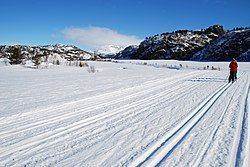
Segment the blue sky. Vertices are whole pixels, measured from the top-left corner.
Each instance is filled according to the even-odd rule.
[[[227,29],[231,29],[238,26],[250,26],[250,1],[248,0],[161,0],[66,0],[2,0],[0,7],[1,12],[0,17],[1,22],[0,27],[0,44],[17,44],[40,45],[61,43],[64,44],[72,44],[87,50],[92,50],[106,44],[122,45],[137,44],[146,37],[159,33],[172,31],[180,29],[198,29],[205,28],[214,24],[221,24]]]

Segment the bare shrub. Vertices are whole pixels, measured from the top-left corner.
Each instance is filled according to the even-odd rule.
[[[83,65],[82,61],[80,61],[79,66],[82,67],[83,67]]]
[[[82,67],[89,67],[89,65],[85,62],[80,61],[79,66]]]

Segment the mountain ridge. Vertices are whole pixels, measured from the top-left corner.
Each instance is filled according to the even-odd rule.
[[[136,50],[135,48],[132,52],[129,48],[130,46],[126,48],[121,52],[117,54],[115,58],[120,59],[143,59],[147,60],[156,59],[168,59],[185,60],[208,61],[227,61],[233,57],[237,58],[242,61],[250,61],[249,51],[250,49],[249,41],[250,37],[249,33],[244,33],[242,32],[250,30],[250,27],[242,28],[235,28],[232,30],[224,30],[223,26],[219,25],[214,25],[205,29],[197,30],[179,30],[172,32],[167,32],[148,37],[143,41],[140,44]],[[232,41],[231,44],[227,44],[227,47],[222,47],[225,49],[220,51],[219,46],[213,50],[203,51],[203,49],[209,48],[210,45],[216,45],[217,40],[216,39],[221,37],[227,38],[236,38],[227,41]],[[209,58],[214,56],[215,54],[219,54],[219,58]],[[233,36],[227,34],[238,32]],[[204,53],[198,57],[197,54],[199,53]],[[238,51],[234,51],[230,48],[234,48]],[[238,41],[238,43],[234,42],[233,41]],[[234,47],[235,44],[238,47]],[[231,53],[225,55],[226,53]],[[128,50],[128,52],[125,51]]]

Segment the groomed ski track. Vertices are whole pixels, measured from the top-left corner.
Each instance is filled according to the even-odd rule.
[[[226,83],[219,88],[212,94],[207,98],[189,115],[183,121],[170,131],[158,141],[131,164],[131,166],[158,166],[171,154],[173,154],[174,147],[180,147],[182,140],[184,140],[191,131],[197,124],[205,115],[214,104],[221,96],[233,84],[229,83]],[[201,160],[205,155],[206,151],[211,144],[214,136],[218,129],[226,113],[229,108],[230,103],[232,102],[233,96],[231,96],[223,111],[220,117],[214,130],[210,134],[211,138],[203,143],[202,146],[206,145],[201,152],[201,149],[199,153],[194,159],[195,163],[190,166],[199,166]],[[230,153],[230,157],[228,162],[228,166],[239,166],[238,163],[240,157],[237,154],[237,148],[243,148],[243,146],[240,146],[239,140],[241,139],[242,131],[241,132],[237,132],[233,144],[232,152]],[[246,100],[241,103],[244,103],[240,106],[245,106],[245,108],[240,110],[239,117],[239,121],[237,122],[238,126],[236,127],[242,127],[245,120],[247,119],[243,120],[243,114],[247,118],[248,111],[247,104],[247,100],[249,92],[249,81],[247,78],[244,88],[244,96]],[[239,92],[235,89],[234,89],[232,95]],[[250,154],[245,153],[246,158]],[[247,159],[244,164],[247,166]],[[246,74],[242,74],[242,78]],[[247,148],[243,150],[247,152]],[[243,130],[244,126],[242,129],[236,129],[239,130]],[[240,167],[243,165],[242,161]],[[247,138],[244,139],[247,140]]]
[[[210,73],[206,71],[191,71],[188,73],[175,75],[171,77],[154,79],[128,88],[115,90],[54,106],[50,106],[21,114],[2,117],[0,119],[0,166],[191,166],[208,166],[212,164],[226,166],[249,166],[249,82],[249,74],[245,72],[240,73],[239,78],[234,84],[228,84],[221,73]]]

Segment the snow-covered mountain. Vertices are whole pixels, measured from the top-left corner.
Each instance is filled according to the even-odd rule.
[[[103,46],[99,48],[95,51],[95,55],[97,55],[101,57],[114,57],[116,54],[125,49],[125,47],[123,46],[110,45],[106,45],[104,46]]]
[[[86,60],[93,59],[94,55],[91,53],[82,50],[77,47],[69,45],[65,45],[57,44],[57,45],[35,46],[16,45],[12,46],[4,45],[0,46],[0,57],[7,58],[9,59],[11,64],[19,64],[21,63],[25,65],[26,61],[31,61],[35,63],[35,64],[39,64],[43,62],[55,64],[66,64],[72,62],[70,61]]]

